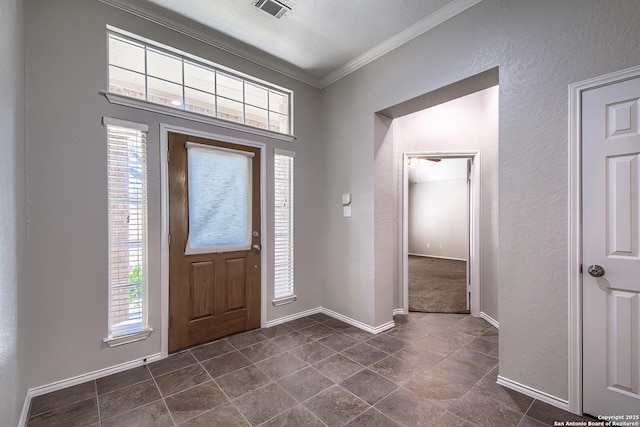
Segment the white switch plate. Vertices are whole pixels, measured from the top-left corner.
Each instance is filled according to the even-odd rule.
[[[343,209],[343,217],[348,218],[346,217],[351,217],[351,206],[344,206]]]

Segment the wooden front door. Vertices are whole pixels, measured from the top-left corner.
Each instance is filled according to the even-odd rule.
[[[169,132],[169,231],[170,235],[169,296],[169,351],[172,352],[232,334],[260,327],[260,241],[261,237],[260,186],[260,149]]]
[[[639,121],[640,77],[585,91],[582,96],[582,133],[583,269],[583,411],[592,415],[620,415],[619,421],[637,423],[640,409],[640,132]]]

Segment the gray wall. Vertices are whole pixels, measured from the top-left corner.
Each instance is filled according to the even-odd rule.
[[[397,167],[399,177],[402,173],[402,156],[404,152],[433,151],[480,151],[480,205],[477,210],[480,220],[480,251],[479,255],[480,269],[480,311],[499,322],[498,297],[498,146],[499,87],[494,86],[394,120],[394,129],[395,161],[387,157],[386,162],[393,162]],[[396,192],[392,197],[398,200],[402,190],[400,186],[396,186]]]
[[[409,184],[408,229],[408,252],[412,255],[421,255],[466,260],[468,256],[468,232],[467,221],[468,213],[467,178],[445,180]]]
[[[30,237],[27,250],[28,267],[25,294],[27,308],[29,387],[40,386],[160,352],[160,175],[159,124],[164,123],[241,137],[238,133],[162,115],[110,104],[98,91],[106,89],[106,25],[109,24],[293,90],[295,94],[295,129],[298,139],[292,144],[260,138],[256,141],[267,143],[267,187],[268,229],[273,236],[273,180],[272,167],[274,146],[296,151],[295,203],[296,289],[298,302],[275,308],[269,303],[267,316],[270,320],[320,306],[323,263],[318,261],[316,243],[324,238],[320,227],[322,199],[318,191],[324,172],[319,134],[319,91],[208,45],[93,0],[29,0],[26,5],[26,67],[29,138],[27,142]],[[150,126],[148,141],[149,205],[149,321],[154,330],[148,340],[109,349],[101,341],[107,334],[107,264],[106,131],[101,124],[102,115],[145,123]],[[273,299],[272,250],[266,266],[268,273],[269,302]],[[265,245],[272,249],[273,241]]]
[[[374,209],[385,204],[374,190],[378,186],[374,171],[381,160],[377,154],[387,145],[374,132],[384,126],[375,112],[497,66],[500,73],[499,160],[499,237],[494,249],[498,251],[498,270],[501,376],[563,399],[568,398],[567,301],[567,152],[567,87],[570,83],[636,65],[640,62],[637,23],[640,18],[640,3],[634,0],[537,0],[485,0],[466,11],[323,90],[322,101],[326,163],[329,169],[325,191],[327,203],[323,228],[328,244],[325,248],[328,268],[323,281],[325,306],[363,321],[381,324],[391,317],[390,313],[376,313],[388,307],[375,299],[393,298],[392,286],[385,277],[378,281],[377,273],[386,274],[376,263],[387,257],[377,256],[378,230],[387,233],[387,222],[375,224]],[[354,194],[353,218],[345,221],[336,207],[339,194],[347,191]],[[545,274],[538,272],[541,265],[545,267]]]
[[[0,379],[0,411],[2,422],[9,426],[17,426],[27,389],[26,368],[23,346],[24,331],[22,325],[22,319],[26,314],[25,310],[18,310],[22,305],[21,293],[24,282],[23,278],[25,225],[24,220],[25,187],[24,126],[24,85],[23,8],[21,0],[0,0],[0,57],[2,61],[0,65],[0,111]]]

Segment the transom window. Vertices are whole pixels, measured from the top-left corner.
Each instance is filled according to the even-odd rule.
[[[291,117],[290,113],[292,93],[287,90],[256,81],[236,73],[223,69],[203,59],[163,49],[110,31],[108,37],[109,44],[108,55],[109,68],[108,87],[109,92],[166,106],[285,134],[292,134]]]

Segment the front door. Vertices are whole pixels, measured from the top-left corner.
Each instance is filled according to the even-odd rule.
[[[169,352],[174,351],[260,326],[260,241],[261,237],[260,194],[260,149],[173,133],[169,133],[169,231],[170,235],[169,290]]]
[[[640,412],[640,162],[639,104],[640,94],[640,77],[582,92],[582,141],[583,283],[583,411],[592,415],[620,415],[637,416]],[[637,417],[619,420],[638,422]]]

